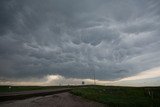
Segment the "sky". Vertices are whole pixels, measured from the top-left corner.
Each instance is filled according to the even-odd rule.
[[[104,85],[120,85],[143,86],[151,85],[156,86],[160,85],[160,0],[0,0],[0,85],[40,85],[81,84],[83,80],[87,84],[93,84],[94,72],[96,79],[96,83]]]

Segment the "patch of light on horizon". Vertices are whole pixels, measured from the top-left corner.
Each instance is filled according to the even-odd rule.
[[[118,81],[124,81],[131,80],[135,80],[146,79],[153,78],[160,77],[160,67],[156,67],[158,68],[153,68],[149,70],[144,71],[134,76],[127,77],[120,80]]]

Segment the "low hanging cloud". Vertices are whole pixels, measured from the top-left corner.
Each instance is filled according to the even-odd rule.
[[[1,0],[0,3],[0,81],[9,79],[10,78],[17,79],[15,78],[23,79],[47,77],[49,75],[59,75],[65,78],[86,79],[93,79],[93,73],[95,72],[97,80],[106,81],[117,80],[135,75],[149,69],[155,68],[160,66],[160,2],[157,0],[133,0],[111,0],[113,1],[99,0],[49,0]]]

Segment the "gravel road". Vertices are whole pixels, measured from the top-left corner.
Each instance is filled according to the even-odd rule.
[[[90,101],[71,94],[67,92],[63,92],[65,93],[62,93],[51,95],[39,97],[32,98],[21,100],[10,101],[2,102],[0,103],[0,107],[104,107],[104,105],[99,103]]]

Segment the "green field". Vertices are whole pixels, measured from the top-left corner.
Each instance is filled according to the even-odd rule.
[[[81,88],[76,88],[71,91],[72,94],[80,96],[87,99],[99,102],[104,104],[110,107],[160,107],[160,87],[140,87],[142,88],[134,87],[123,87],[105,86],[87,86],[89,87]]]
[[[55,89],[68,88],[70,88],[70,86],[0,86],[0,93],[11,92],[27,91],[36,90],[42,90]]]

